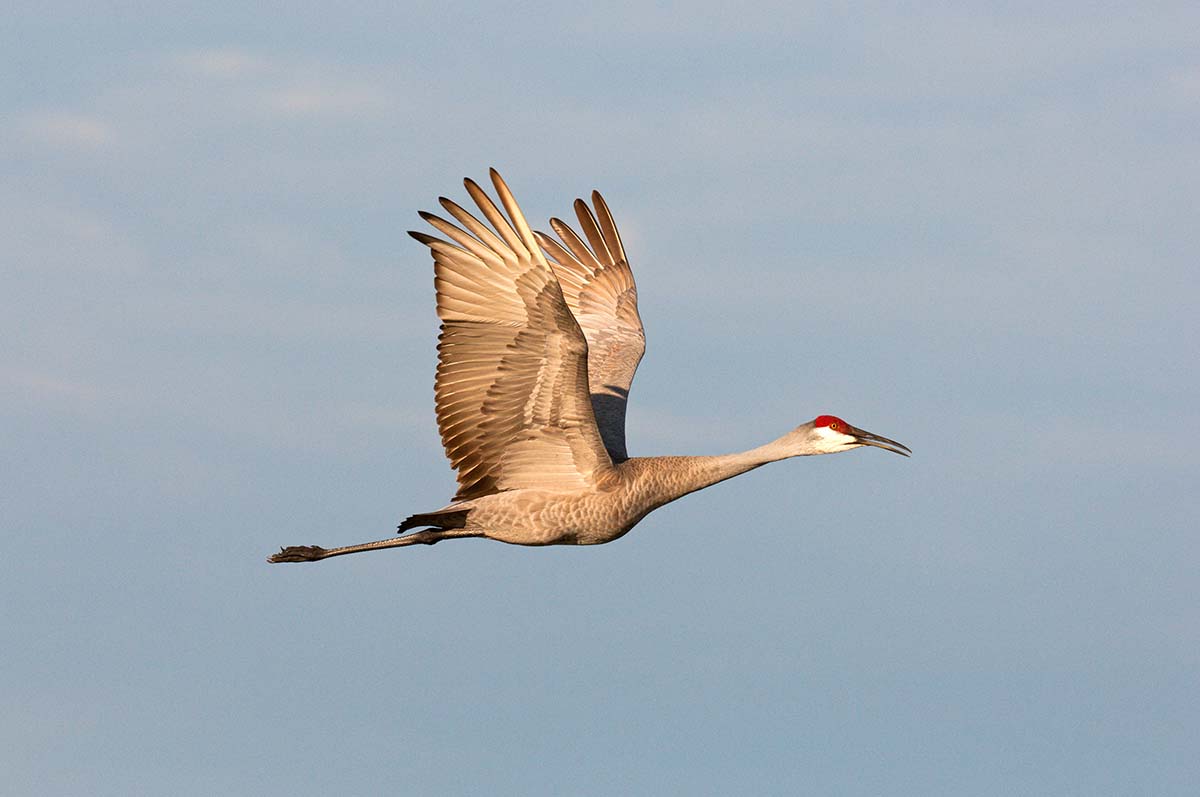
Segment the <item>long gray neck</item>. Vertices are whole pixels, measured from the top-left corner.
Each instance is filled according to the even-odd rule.
[[[711,456],[672,456],[629,459],[624,465],[636,484],[635,492],[644,493],[644,498],[651,502],[651,508],[670,502],[690,493],[739,475],[771,462],[808,453],[801,445],[800,428],[772,442],[744,452]]]

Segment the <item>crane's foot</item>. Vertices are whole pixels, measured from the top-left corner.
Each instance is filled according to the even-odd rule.
[[[279,552],[269,557],[267,561],[271,563],[317,561],[328,555],[326,549],[316,546],[292,546],[284,548]]]

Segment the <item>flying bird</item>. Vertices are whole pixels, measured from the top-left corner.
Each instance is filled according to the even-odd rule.
[[[345,547],[291,546],[269,557],[270,563],[312,561],[353,553],[478,536],[517,545],[603,544],[620,538],[653,510],[683,496],[774,461],[872,446],[906,456],[912,451],[898,442],[856,428],[836,416],[822,414],[764,445],[743,452],[714,456],[628,457],[624,429],[628,393],[646,344],[634,280],[613,216],[599,193],[592,192],[592,209],[580,198],[573,205],[583,237],[557,217],[549,221],[557,239],[531,230],[505,182],[493,168],[490,177],[503,212],[474,180],[463,181],[482,218],[443,196],[438,201],[455,222],[424,211],[419,215],[446,238],[410,231],[433,255],[438,316],[441,320],[435,388],[437,422],[445,452],[457,474],[458,490],[449,506],[409,516],[397,527],[401,536]]]

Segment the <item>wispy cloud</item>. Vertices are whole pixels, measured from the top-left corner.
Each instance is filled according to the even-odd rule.
[[[145,262],[145,255],[136,239],[125,232],[115,220],[100,209],[73,207],[61,201],[51,201],[11,191],[0,191],[0,206],[6,210],[0,218],[0,237],[4,239],[8,273],[34,275],[42,284],[51,273],[78,275],[111,275],[136,273]]]
[[[227,78],[238,77],[264,67],[266,62],[260,57],[240,50],[228,49],[202,49],[179,53],[173,57],[173,61],[185,70],[197,74],[210,77]]]
[[[212,48],[179,52],[168,59],[176,71],[200,78],[202,82],[220,85],[222,92],[234,91],[232,98],[273,114],[289,116],[324,116],[350,114],[386,108],[391,104],[391,94],[374,76],[357,73],[345,66],[310,60],[278,57],[235,49]]]
[[[111,144],[115,139],[115,131],[107,121],[96,116],[81,112],[68,110],[42,110],[26,113],[20,122],[20,128],[29,141],[65,149],[97,149]]]
[[[0,369],[0,389],[13,393],[26,403],[44,409],[48,406],[71,407],[78,409],[106,406],[119,397],[111,389],[101,387],[75,377],[18,367]]]
[[[265,96],[265,107],[286,114],[303,115],[319,115],[353,113],[386,108],[389,104],[389,98],[383,90],[370,84],[347,82],[324,82],[293,85],[280,90],[268,92]]]

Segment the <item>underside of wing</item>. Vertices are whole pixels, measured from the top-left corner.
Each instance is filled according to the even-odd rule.
[[[466,189],[490,226],[445,197],[438,200],[458,224],[426,212],[420,215],[450,241],[415,232],[409,234],[432,249],[438,314],[442,321],[435,391],[438,424],[447,457],[458,473],[459,490],[454,500],[467,500],[500,491],[532,487],[565,490],[584,488],[612,464],[598,432],[588,390],[588,349],[586,339],[566,303],[561,288],[503,179],[492,169],[491,178],[508,218],[474,181],[465,180]]]
[[[575,200],[574,208],[586,242],[567,224],[556,218],[549,222],[560,240],[536,232],[538,242],[550,257],[565,299],[588,342],[589,391],[601,437],[612,460],[617,463],[628,458],[625,440],[625,416],[629,390],[645,348],[645,335],[638,311],[636,286],[615,224],[605,202],[598,192],[592,192],[595,215],[582,199]]]

